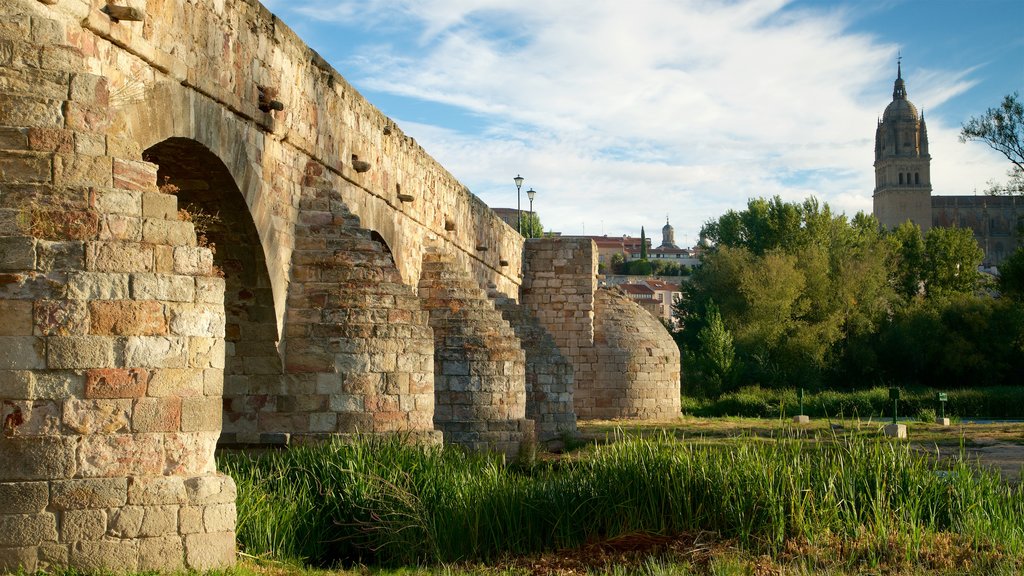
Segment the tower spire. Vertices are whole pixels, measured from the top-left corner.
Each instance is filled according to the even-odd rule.
[[[902,78],[901,63],[902,56],[898,52],[898,69],[897,78],[894,84],[893,99],[896,100],[901,99],[906,100],[906,92],[905,83]]]

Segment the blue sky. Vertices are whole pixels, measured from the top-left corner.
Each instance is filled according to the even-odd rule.
[[[936,194],[971,194],[1005,175],[1009,163],[982,144],[957,142],[961,122],[995,105],[1008,93],[1024,90],[1024,1],[1018,0],[733,0],[722,2],[706,0],[265,0],[265,4],[336,68],[353,85],[477,195],[493,207],[516,207],[515,174],[525,177],[524,189],[537,189],[535,208],[546,228],[569,234],[638,235],[641,225],[657,231],[669,216],[679,244],[694,244],[701,225],[730,209],[742,209],[750,197],[778,195],[795,202],[811,195],[848,214],[871,209],[873,142],[875,122],[891,99],[897,54],[901,54],[909,99],[925,114],[929,132],[933,183]]]

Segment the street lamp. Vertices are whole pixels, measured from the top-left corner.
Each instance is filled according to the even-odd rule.
[[[533,203],[536,193],[536,191],[530,188],[527,193],[530,203],[529,214],[529,221],[528,219],[531,239],[533,236],[534,217],[533,216]]]
[[[513,179],[516,185],[517,189],[517,230],[522,236],[521,204],[521,187],[524,180],[519,174]]]

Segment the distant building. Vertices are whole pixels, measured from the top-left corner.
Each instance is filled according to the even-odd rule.
[[[1020,245],[1019,225],[1024,221],[1024,199],[1019,197],[989,196],[933,196],[930,178],[930,160],[927,131],[924,118],[907,98],[906,88],[899,63],[892,99],[876,126],[874,163],[876,183],[873,195],[873,213],[884,227],[891,229],[909,219],[925,232],[932,227],[969,227],[985,255],[983,266],[997,266]]]
[[[679,285],[659,279],[643,279],[636,282],[636,277],[628,277],[634,281],[616,284],[628,297],[658,318],[670,322],[672,318],[672,306],[682,295]]]

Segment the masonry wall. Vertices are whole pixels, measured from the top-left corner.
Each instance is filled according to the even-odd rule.
[[[576,417],[582,419],[605,419],[618,418],[665,419],[680,415],[680,361],[678,349],[667,330],[652,315],[617,291],[597,287],[597,248],[589,238],[547,238],[528,240],[524,252],[524,281],[521,297],[522,305],[533,313],[572,365],[574,386],[573,405]]]

